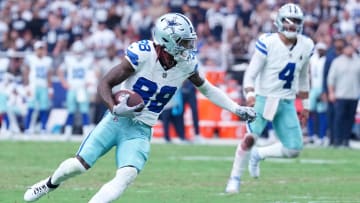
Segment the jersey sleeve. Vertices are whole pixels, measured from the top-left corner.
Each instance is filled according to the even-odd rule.
[[[312,54],[313,56],[314,50],[314,44],[311,38],[305,37],[307,49],[309,50],[306,59],[305,63],[304,63],[300,73],[299,82],[299,91],[309,92],[310,87],[309,71],[309,65]]]
[[[260,52],[261,53],[266,56],[267,56],[268,52],[268,46],[269,48],[268,41],[268,36],[270,36],[270,34],[268,33],[266,34],[264,34],[260,35],[255,44],[255,47],[256,51]]]
[[[135,70],[139,70],[138,69],[142,63],[144,63],[152,52],[153,46],[149,43],[152,43],[148,40],[144,40],[136,42],[135,42],[129,45],[129,46],[126,50],[125,54],[125,58],[128,60]]]

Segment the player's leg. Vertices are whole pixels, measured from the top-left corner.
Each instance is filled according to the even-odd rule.
[[[132,120],[127,118],[120,118],[120,121],[126,125],[124,126],[132,126],[125,129],[123,125],[118,125],[124,132],[123,137],[119,139],[119,143],[116,150],[116,156],[118,169],[114,178],[102,186],[100,190],[95,194],[89,202],[90,203],[107,202],[111,202],[119,198],[123,193],[135,179],[137,175],[143,168],[148,158],[150,150],[150,146],[151,128],[148,126],[138,122]]]
[[[25,117],[24,130],[26,134],[33,134],[34,132],[34,127],[36,122],[35,119],[36,119],[35,116],[35,96],[33,96],[27,104],[28,110],[27,108],[27,113]]]
[[[171,141],[170,134],[170,121],[172,116],[171,115],[171,108],[170,108],[163,110],[163,111],[160,116],[161,118],[161,119],[163,126],[164,138],[166,142],[170,142]]]
[[[80,112],[82,117],[82,121],[83,127],[82,126],[83,135],[85,136],[90,133],[90,122],[89,113],[90,105],[88,101],[84,102],[79,103]]]
[[[46,131],[46,126],[48,119],[49,114],[50,100],[48,90],[47,88],[42,88],[40,89],[39,90],[39,114],[41,125],[41,133],[45,133]]]
[[[68,112],[68,116],[65,125],[64,133],[66,136],[70,136],[72,134],[74,121],[74,116],[76,109],[76,92],[73,90],[68,90],[66,98],[66,105]]]
[[[37,183],[32,186],[25,192],[24,197],[24,201],[34,201],[57,188],[61,183],[67,180],[84,172],[95,164],[96,160],[111,149],[116,143],[116,139],[119,135],[119,133],[114,133],[114,130],[112,120],[113,115],[109,114],[107,117],[102,120],[92,132],[83,141],[77,153],[76,157],[67,159],[68,160],[63,161],[50,177],[43,180]]]
[[[255,143],[256,139],[262,132],[267,125],[267,121],[261,116],[264,108],[264,101],[261,97],[257,97],[257,102],[254,107],[256,111],[258,116],[252,123],[248,124],[247,128],[249,133],[245,135],[244,139],[241,140],[237,146],[235,153],[233,164],[229,180],[225,189],[225,192],[230,193],[235,193],[239,192],[240,182],[241,177],[247,165],[249,156],[250,149],[252,148]]]
[[[251,151],[249,162],[249,172],[252,177],[258,177],[260,174],[259,166],[259,162],[265,158],[274,157],[283,158],[281,157],[292,158],[298,156],[303,146],[302,133],[301,127],[299,122],[295,108],[294,103],[290,101],[280,101],[279,107],[276,115],[273,121],[273,125],[277,135],[280,141],[268,146],[260,147],[254,147]]]

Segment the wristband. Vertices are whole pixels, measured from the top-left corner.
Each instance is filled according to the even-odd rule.
[[[302,102],[303,109],[309,110],[309,99],[303,99]]]
[[[247,100],[251,97],[255,97],[256,95],[254,91],[249,91],[248,93],[247,91],[245,98],[246,96],[246,100]]]

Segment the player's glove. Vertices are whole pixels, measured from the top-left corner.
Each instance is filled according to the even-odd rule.
[[[240,106],[236,109],[235,113],[238,117],[239,115],[240,120],[245,121],[251,122],[255,120],[256,116],[256,112],[255,112],[254,108],[250,107]]]
[[[127,104],[127,101],[130,96],[129,94],[124,94],[119,98],[119,102],[118,104],[113,106],[112,112],[114,115],[121,116],[130,117],[132,118],[141,114],[141,112],[136,112],[136,110],[141,109],[144,107],[144,104],[142,103],[138,105],[131,107],[130,108]]]

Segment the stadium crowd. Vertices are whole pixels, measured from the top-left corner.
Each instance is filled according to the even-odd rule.
[[[255,47],[256,38],[261,33],[274,31],[273,22],[279,6],[287,2],[297,2],[304,11],[304,34],[314,40],[316,51],[311,62],[312,87],[310,97],[312,108],[308,126],[305,130],[309,135],[309,142],[324,143],[326,137],[330,137],[330,144],[337,146],[348,146],[351,130],[360,137],[360,119],[356,122],[356,108],[360,95],[360,71],[333,70],[332,61],[343,54],[354,57],[352,60],[358,60],[360,49],[360,0],[323,0],[319,1],[303,0],[296,1],[252,0],[138,0],[134,1],[124,0],[33,0],[1,0],[0,5],[0,49],[1,53],[0,70],[0,92],[1,136],[6,132],[45,133],[56,132],[60,129],[47,129],[49,115],[53,109],[68,109],[63,121],[65,134],[74,132],[73,126],[80,120],[83,133],[87,133],[91,129],[91,125],[99,121],[105,109],[96,94],[97,80],[116,64],[120,62],[126,47],[132,42],[142,39],[150,39],[154,19],[168,12],[179,12],[189,17],[194,24],[198,37],[197,44],[198,56],[201,62],[201,70],[205,73],[209,71],[221,71],[225,73],[225,79],[221,83],[226,84],[230,81],[235,81],[240,96],[243,73]],[[45,73],[32,75],[27,70],[36,63],[30,59],[35,55],[39,57],[38,50],[45,50],[41,55],[49,55],[50,64]],[[49,78],[49,82],[41,83],[51,101],[47,104],[44,98],[35,94],[38,83],[33,80],[43,80]],[[351,83],[335,83],[342,74],[345,79],[357,75]],[[351,62],[344,60],[336,63],[337,69],[346,68]],[[82,119],[75,117],[78,110]],[[37,130],[37,121],[42,124]],[[80,68],[73,64],[82,64]],[[332,88],[328,90],[329,83]]]

